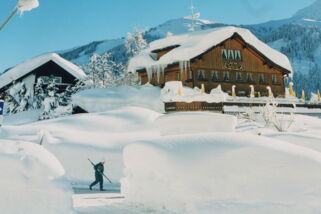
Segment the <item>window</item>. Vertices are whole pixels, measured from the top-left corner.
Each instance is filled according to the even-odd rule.
[[[177,72],[176,75],[176,80],[179,81],[181,80],[181,76],[179,72]]]
[[[205,71],[203,70],[198,70],[198,80],[201,81],[206,81]]]
[[[223,72],[223,81],[227,82],[228,80],[229,82],[230,78],[229,72]]]
[[[193,73],[191,69],[189,69],[189,79],[193,79]]]
[[[276,75],[272,75],[272,84],[278,84],[278,80]]]
[[[53,83],[54,81],[57,85],[58,84],[62,83],[62,77],[58,77],[54,76],[53,78],[52,76]]]
[[[242,73],[238,72],[236,74],[236,81],[241,82],[243,81]]]
[[[62,77],[54,76],[49,76],[51,77],[47,76],[40,76],[39,79],[41,79],[43,82],[43,84],[48,84],[53,81],[55,84],[61,84],[62,82]]]
[[[235,50],[235,60],[241,61],[242,60],[241,55],[241,54],[240,50]]]
[[[259,74],[259,83],[261,84],[265,84],[264,74]]]
[[[253,78],[253,74],[247,74],[247,82],[251,83],[254,82]]]
[[[217,71],[212,71],[211,74],[211,79],[214,83],[215,82],[219,81],[219,75]]]
[[[169,81],[168,74],[165,74],[165,78],[164,76],[165,79],[165,82]]]
[[[48,84],[49,82],[49,77],[47,76],[40,76],[39,79],[41,79],[43,83],[44,84]]]
[[[242,59],[240,50],[234,50],[226,49],[222,49],[221,54],[223,59],[226,60],[232,60],[241,61]]]

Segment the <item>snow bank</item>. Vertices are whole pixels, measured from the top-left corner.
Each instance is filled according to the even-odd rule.
[[[160,131],[161,135],[172,135],[193,133],[212,132],[234,132],[235,127],[238,119],[234,116],[215,113],[199,112],[186,112],[184,113],[175,113],[162,116],[158,118],[155,122],[156,125]]]
[[[170,82],[166,82],[164,87],[161,91],[161,100],[164,102],[188,102],[186,103],[195,102],[200,102],[217,103],[226,101],[229,96],[227,93],[223,92],[220,85],[218,87],[211,90],[210,94],[207,94],[200,89],[196,87],[193,90],[192,88],[183,86],[181,81],[168,81]]]
[[[147,108],[159,112],[164,112],[164,104],[160,100],[160,88],[148,84],[141,86],[123,86],[115,88],[91,89],[83,91],[73,96],[72,99],[73,104],[82,108],[89,112],[100,112],[110,110],[118,109],[122,107],[130,106],[134,106]]]
[[[262,214],[279,213],[313,213],[321,208],[320,202],[321,192],[321,153],[302,147],[269,138],[243,134],[231,134],[225,134],[191,135],[168,137],[155,141],[145,142],[128,145],[124,151],[125,177],[122,181],[122,191],[127,201],[162,210],[166,209],[180,213],[196,213],[201,214],[206,213],[239,214],[258,213]]]
[[[36,122],[39,120],[39,115],[41,112],[41,110],[29,110],[27,111],[19,112],[15,114],[7,115],[4,116],[4,125],[20,125],[29,123]]]
[[[45,214],[73,213],[72,202],[72,191],[69,182],[64,176],[65,172],[64,169],[58,160],[50,153],[42,147],[33,143],[8,141],[0,140],[0,165],[2,172],[0,175],[0,188],[2,193],[2,197],[0,197],[0,205],[1,209],[4,213],[17,214],[25,213],[40,214],[47,213]]]

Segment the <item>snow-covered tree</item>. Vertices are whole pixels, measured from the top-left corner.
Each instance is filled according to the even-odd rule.
[[[46,89],[47,91],[47,96],[43,101],[42,103],[43,107],[43,112],[40,114],[39,119],[41,120],[54,118],[56,117],[55,112],[55,110],[58,106],[59,102],[59,98],[57,92],[58,92],[58,88],[55,83],[53,79],[52,79],[48,81],[50,82],[49,83]]]
[[[34,109],[38,109],[42,107],[42,103],[45,98],[47,95],[44,89],[44,83],[42,79],[38,77],[37,82],[35,86],[34,96],[33,105]]]
[[[8,106],[7,111],[6,113],[11,114],[13,114],[27,110],[31,107],[32,107],[32,102],[30,102],[31,95],[29,91],[27,89],[24,83],[25,82],[14,82],[12,86],[5,92],[5,99]]]
[[[85,68],[87,75],[86,85],[93,88],[107,88],[116,87],[122,85],[136,85],[140,82],[137,74],[128,73],[126,70],[126,66],[121,63],[117,63],[110,58],[110,53],[106,53],[102,55],[96,54],[95,53],[92,57],[89,64]]]
[[[130,58],[131,57],[138,55],[141,51],[147,47],[147,43],[143,35],[143,31],[137,30],[135,30],[134,33],[128,33],[127,37],[125,41],[125,46],[128,54]]]
[[[92,84],[93,89],[94,88],[99,88],[114,87],[115,85],[115,79],[117,79],[121,73],[123,73],[125,69],[125,66],[119,63],[117,63],[110,59],[110,53],[106,53],[102,55],[96,54],[94,54],[91,58],[89,63],[85,68],[86,73],[87,71],[88,77],[87,84]]]

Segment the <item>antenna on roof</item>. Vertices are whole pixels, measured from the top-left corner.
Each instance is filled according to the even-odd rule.
[[[195,8],[194,4],[194,0],[191,0],[191,6],[189,8],[191,11],[191,15],[189,16],[184,17],[185,19],[189,19],[191,20],[191,24],[188,24],[189,30],[190,31],[195,31],[196,23],[196,19],[200,17],[200,13],[198,12],[199,13],[195,13],[196,6]]]

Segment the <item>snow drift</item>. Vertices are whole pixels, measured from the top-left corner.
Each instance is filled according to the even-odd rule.
[[[18,125],[12,124],[10,126],[6,123],[0,130],[0,139],[5,139],[15,141],[26,141],[41,144],[59,159],[66,171],[66,175],[68,179],[81,184],[92,182],[93,176],[93,168],[86,158],[90,158],[95,163],[101,160],[101,158],[105,158],[107,162],[105,166],[106,173],[114,183],[118,183],[123,176],[123,166],[122,153],[123,149],[127,144],[147,138],[149,139],[159,137],[159,132],[154,126],[154,122],[161,114],[148,109],[137,107],[124,107],[116,110],[100,113],[79,114],[56,119]],[[5,119],[21,124],[22,121],[10,117]],[[33,117],[29,111],[29,115],[24,114],[20,116]]]
[[[321,153],[302,147],[280,141],[258,136],[232,133],[228,135],[224,134],[190,135],[163,138],[156,141],[138,143],[129,145],[124,150],[125,177],[122,181],[122,191],[128,202],[146,205],[161,210],[165,209],[180,213],[226,213],[230,214],[237,213],[261,213],[312,213],[316,210],[320,210],[321,187],[320,183],[321,175]]]
[[[2,172],[0,175],[0,185],[2,196],[0,199],[0,206],[3,213],[18,214],[25,213],[40,214],[47,213],[45,214],[73,213],[72,202],[71,197],[72,191],[68,181],[64,176],[65,172],[64,169],[58,160],[50,153],[42,147],[33,143],[8,141],[0,140],[0,165]]]
[[[203,112],[183,112],[181,113],[174,113],[162,116],[156,119],[155,124],[160,131],[161,135],[169,135],[186,134],[208,132],[234,132],[237,121],[236,117],[231,115],[227,115],[215,113]]]

